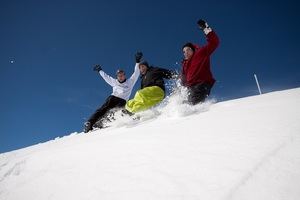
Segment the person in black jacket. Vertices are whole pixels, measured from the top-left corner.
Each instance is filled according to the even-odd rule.
[[[159,103],[164,99],[165,95],[164,77],[166,79],[176,78],[176,73],[173,71],[162,68],[149,66],[150,65],[146,62],[148,61],[144,61],[139,64],[139,67],[141,75],[141,89],[137,91],[133,99],[132,99],[127,102],[125,107],[127,111],[131,113],[135,113],[146,110],[153,106],[157,105]]]

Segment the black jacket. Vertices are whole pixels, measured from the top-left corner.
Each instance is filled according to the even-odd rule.
[[[157,67],[152,67],[152,66],[148,68],[146,74],[142,75],[141,78],[141,89],[152,86],[157,86],[164,90],[165,91],[164,81],[163,78],[170,79],[175,75],[175,72],[173,71]]]

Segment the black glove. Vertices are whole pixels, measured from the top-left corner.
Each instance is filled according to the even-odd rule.
[[[99,72],[103,69],[102,68],[99,64],[96,64],[93,69],[94,71]]]
[[[141,60],[143,56],[143,53],[141,52],[137,52],[135,55],[135,57],[136,63],[140,63]]]
[[[201,30],[205,30],[204,29],[209,27],[207,23],[202,19],[200,19],[200,21],[199,19],[197,23],[199,27]]]

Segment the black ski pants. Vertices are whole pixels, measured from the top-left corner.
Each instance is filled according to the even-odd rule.
[[[92,126],[99,120],[100,120],[105,117],[105,116],[108,112],[109,111],[114,108],[124,107],[126,103],[126,100],[123,99],[112,95],[110,95],[106,100],[104,104],[95,111],[93,115],[92,114],[88,121],[90,122]]]
[[[210,84],[204,83],[200,83],[192,86],[188,87],[188,102],[192,104],[193,105],[195,105],[201,102],[204,102],[207,97],[209,96],[212,86]]]

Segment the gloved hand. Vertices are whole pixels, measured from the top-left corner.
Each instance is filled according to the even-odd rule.
[[[140,63],[141,60],[143,56],[143,53],[141,52],[137,52],[135,55],[135,57],[136,63]]]
[[[207,23],[202,19],[200,19],[200,21],[199,19],[197,23],[199,27],[201,30],[202,30],[208,27],[209,27]]]
[[[103,69],[102,68],[99,64],[96,64],[93,69],[94,71],[99,72]]]
[[[204,30],[204,32],[206,35],[212,31],[212,30],[207,23],[207,22],[202,19],[200,19],[200,21],[199,19],[197,23],[199,27],[203,32]]]

